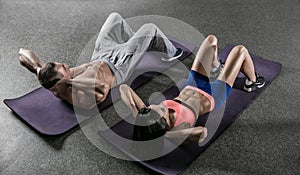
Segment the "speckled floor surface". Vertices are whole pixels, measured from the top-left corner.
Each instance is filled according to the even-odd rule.
[[[40,86],[35,77],[19,65],[17,54],[19,47],[31,49],[44,60],[51,61],[55,60],[74,65],[81,52],[92,37],[96,35],[108,14],[112,12],[118,12],[127,18],[142,15],[156,15],[169,16],[183,21],[200,31],[203,35],[214,34],[219,38],[220,49],[229,43],[236,44],[243,44],[254,54],[282,63],[283,67],[280,75],[242,114],[204,153],[182,172],[182,174],[300,174],[300,120],[299,113],[300,95],[299,91],[300,63],[299,59],[300,51],[300,2],[296,0],[292,1],[267,0],[239,1],[223,1],[161,0],[157,1],[145,0],[138,1],[130,0],[119,1],[115,0],[87,1],[69,0],[55,1],[35,0],[0,0],[0,99],[18,97]],[[0,107],[0,174],[153,174],[149,170],[136,163],[115,158],[101,151],[89,141],[83,132],[79,127],[73,129],[69,132],[60,136],[51,137],[38,134],[20,120],[2,103]],[[146,87],[142,87],[139,91],[149,91],[156,86],[154,82]],[[112,109],[108,109],[104,117],[109,118]]]

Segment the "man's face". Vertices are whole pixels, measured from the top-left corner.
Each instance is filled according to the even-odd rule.
[[[55,66],[55,69],[58,73],[58,78],[65,79],[71,79],[72,77],[70,70],[67,64],[63,63],[54,62]]]

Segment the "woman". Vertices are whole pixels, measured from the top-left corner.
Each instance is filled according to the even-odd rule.
[[[184,141],[191,141],[202,142],[207,135],[207,129],[200,126],[194,127],[195,123],[200,115],[207,113],[221,106],[228,96],[237,76],[240,71],[247,77],[244,88],[245,91],[252,92],[259,88],[263,87],[265,83],[264,78],[260,76],[255,72],[253,63],[250,55],[245,47],[241,45],[234,47],[229,54],[224,66],[217,60],[217,38],[213,35],[209,35],[202,43],[198,51],[186,82],[185,86],[181,91],[179,95],[172,100],[166,100],[157,105],[146,106],[136,93],[128,86],[124,84],[120,86],[121,98],[131,111],[134,117],[136,115],[136,121],[134,129],[134,140],[150,140],[164,135],[164,136],[180,143]],[[211,73],[215,74],[218,73],[218,77],[214,82],[210,83],[209,78]]]

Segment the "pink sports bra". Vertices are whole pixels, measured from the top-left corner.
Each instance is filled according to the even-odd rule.
[[[165,100],[163,103],[167,108],[172,109],[175,111],[176,115],[176,120],[174,126],[175,127],[183,123],[189,123],[191,128],[193,126],[196,120],[196,116],[197,118],[195,111],[190,106],[179,100],[175,100],[177,99],[173,100]]]

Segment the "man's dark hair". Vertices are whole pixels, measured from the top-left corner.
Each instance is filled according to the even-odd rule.
[[[47,89],[49,89],[55,85],[60,79],[61,78],[56,78],[57,74],[57,71],[55,69],[55,64],[53,62],[49,62],[41,69],[38,75],[38,79],[41,85]]]
[[[168,126],[166,121],[164,117],[160,116],[157,112],[149,108],[145,107],[140,110],[136,118],[136,119],[134,127],[133,139],[137,141],[145,141],[154,139],[162,136],[166,133]]]

